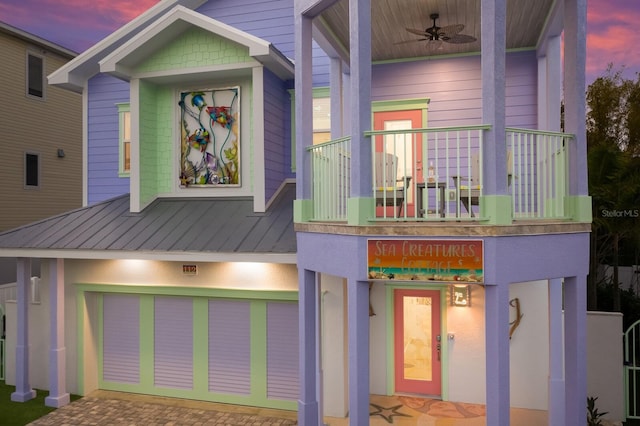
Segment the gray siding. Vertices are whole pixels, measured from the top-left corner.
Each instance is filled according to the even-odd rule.
[[[67,62],[70,57],[64,57],[42,45],[16,37],[9,32],[0,31],[0,145],[2,152],[0,159],[0,231],[12,228],[78,207],[82,204],[82,143],[81,96],[56,87],[45,85],[43,98],[35,98],[26,94],[26,74],[27,52],[31,52],[43,58],[45,74],[50,74]],[[25,156],[26,152],[39,154],[39,188],[25,188]],[[64,158],[58,158],[58,149],[64,150]]]

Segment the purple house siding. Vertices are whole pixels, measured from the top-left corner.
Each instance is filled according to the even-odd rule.
[[[215,0],[210,0],[195,11],[273,43],[283,54],[289,57],[293,57],[294,47],[293,35],[294,31],[293,18],[293,0],[265,0],[261,1],[251,0],[238,0],[233,3],[233,7],[228,7],[228,3]]]
[[[88,97],[88,168],[87,172],[88,196],[87,200],[89,205],[130,192],[129,178],[119,177],[119,121],[117,103],[129,102],[129,87],[127,83],[110,76],[100,74],[89,80]]]
[[[475,124],[482,124],[481,73],[480,56],[473,56],[429,61],[422,61],[374,65],[372,76],[372,97],[373,101],[418,98],[430,98],[428,110],[428,127],[440,127]],[[514,53],[507,55],[506,66],[506,75],[507,107],[506,118],[507,126],[536,128],[537,122],[537,70],[535,51]]]
[[[264,81],[264,95],[265,127],[264,131],[265,169],[265,193],[267,201],[275,193],[290,169],[290,151],[291,137],[284,124],[290,120],[290,103],[286,83],[282,81],[270,71],[265,70]]]
[[[294,41],[293,0],[238,0],[233,3],[233,7],[221,6],[223,2],[216,0],[210,0],[195,11],[270,42],[283,54],[289,58],[294,58]],[[329,86],[329,59],[319,46],[314,41],[313,46],[314,65],[313,82],[315,87]]]

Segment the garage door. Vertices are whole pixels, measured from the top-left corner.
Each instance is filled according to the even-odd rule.
[[[101,333],[99,353],[100,388],[105,389],[285,409],[295,409],[298,395],[298,320],[297,303],[288,301],[244,299],[217,299],[193,297],[116,294],[103,294],[101,298]]]

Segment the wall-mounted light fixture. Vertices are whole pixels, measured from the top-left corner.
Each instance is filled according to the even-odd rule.
[[[65,153],[63,149],[59,149],[58,148],[57,153],[58,158],[63,158],[65,157]]]
[[[470,307],[471,305],[471,289],[469,285],[453,285],[451,289],[451,306]]]

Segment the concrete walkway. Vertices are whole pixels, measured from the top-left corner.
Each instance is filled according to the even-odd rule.
[[[108,426],[193,426],[216,425],[239,426],[282,426],[297,425],[297,412],[289,411],[171,398],[98,390],[29,424],[39,426],[83,426],[87,425]],[[450,402],[405,396],[389,396],[371,395],[369,426],[382,426],[392,424],[396,426],[434,426],[439,425],[462,426],[486,426],[485,409],[484,405]],[[511,424],[519,426],[541,426],[547,424],[547,412],[534,410],[511,409]],[[325,417],[324,423],[329,426],[349,426],[349,418]]]
[[[149,426],[193,426],[216,425],[239,426],[280,426],[297,425],[297,413],[293,412],[197,401],[104,391],[96,391],[33,422],[29,425],[48,426],[81,426],[90,425],[107,426],[132,425]]]

